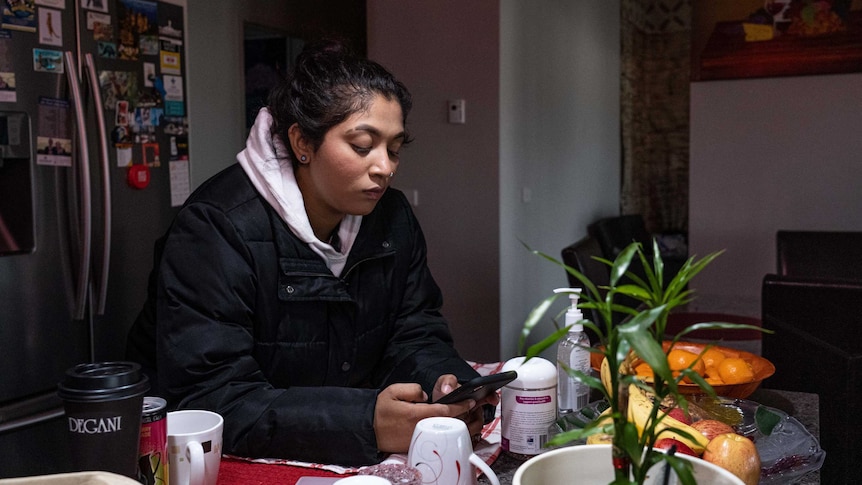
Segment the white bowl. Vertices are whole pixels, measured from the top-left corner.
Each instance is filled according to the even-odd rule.
[[[583,485],[606,485],[615,479],[611,459],[611,445],[577,445],[553,450],[539,455],[527,461],[518,468],[513,479],[513,485],[569,485],[574,482]],[[743,481],[728,471],[718,466],[700,459],[681,455],[676,455],[692,462],[694,475],[698,484],[723,485],[744,485]],[[645,484],[661,484],[664,462],[660,462],[650,472]],[[679,483],[674,475],[668,483],[672,485]]]

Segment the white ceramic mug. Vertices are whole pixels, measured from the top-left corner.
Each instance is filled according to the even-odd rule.
[[[461,419],[446,417],[431,417],[419,421],[414,429],[408,454],[408,464],[418,469],[423,476],[423,485],[476,485],[476,474],[471,464],[478,468],[486,475],[493,485],[499,485],[499,479],[487,464],[473,452],[471,438],[466,424]]]
[[[223,418],[218,413],[202,410],[183,410],[167,413],[167,434],[169,483],[173,485],[216,485],[222,451]]]

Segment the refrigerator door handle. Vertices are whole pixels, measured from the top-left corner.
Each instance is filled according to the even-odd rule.
[[[101,272],[96,283],[96,298],[95,311],[96,315],[103,315],[105,310],[108,282],[111,248],[112,207],[111,197],[110,163],[106,127],[104,117],[100,87],[92,53],[86,53],[85,58],[89,78],[90,90],[94,101],[97,123],[100,154],[99,154],[102,176],[102,202],[103,228],[101,232],[102,241]]]
[[[66,67],[66,71],[75,112],[77,129],[79,138],[78,149],[80,174],[79,172],[80,226],[81,238],[79,264],[76,287],[75,306],[73,316],[76,320],[84,319],[88,292],[88,280],[90,268],[90,257],[92,242],[92,220],[89,155],[84,113],[77,70],[72,68],[76,63],[72,51],[64,52]]]

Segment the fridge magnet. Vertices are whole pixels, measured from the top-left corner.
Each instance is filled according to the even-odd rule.
[[[164,126],[163,133],[170,135],[184,135],[188,133],[188,127],[187,118],[180,116],[170,116],[168,115],[163,117]]]
[[[60,11],[47,8],[38,8],[39,24],[39,43],[56,46],[62,46],[63,42],[61,26],[62,24]]]
[[[141,35],[157,35],[157,5],[155,1],[141,0],[118,0],[117,5],[117,11],[119,34],[119,51],[120,59],[133,60],[138,60],[140,54],[139,39]]]
[[[172,161],[183,160],[188,160],[188,137],[184,135],[177,135],[175,136],[171,136],[169,141],[170,145],[170,155],[169,159]]]
[[[178,39],[182,39],[183,15],[183,7],[165,2],[159,3],[158,15],[159,35],[162,37],[168,37]]]
[[[156,132],[154,126],[147,126],[135,125],[131,127],[134,134],[134,140],[135,144],[144,144],[153,143],[157,142]]]
[[[87,12],[86,21],[87,29],[92,31],[95,30],[97,23],[105,25],[111,25],[111,20],[110,15],[93,12]],[[113,39],[113,32],[112,37]]]
[[[181,74],[181,54],[182,44],[172,39],[160,39],[160,67],[163,74],[173,74],[177,75]]]
[[[35,0],[35,4],[38,5],[60,9],[65,9],[65,0]]]
[[[40,72],[50,72],[60,74],[64,73],[64,66],[62,58],[62,53],[59,51],[49,50],[34,48],[33,50],[34,70]]]
[[[167,19],[167,25],[160,25],[159,30],[159,34],[164,37],[181,38],[182,36],[182,30],[175,28],[171,19]]]
[[[116,104],[116,125],[121,126],[129,126],[129,105],[128,101],[123,100],[119,100]]]
[[[98,21],[94,21],[92,25],[93,37],[94,40],[97,41],[114,42],[114,36],[113,29],[111,24]]]
[[[127,181],[132,188],[140,189],[144,189],[149,185],[150,179],[150,173],[149,168],[146,163],[140,164],[133,164],[128,167]]]
[[[131,148],[134,140],[133,139],[131,131],[125,126],[115,126],[111,132],[111,140],[116,148],[127,147]]]
[[[83,0],[82,7],[89,10],[93,10],[108,13],[108,0]]]
[[[138,92],[137,81],[137,77],[134,72],[120,71],[99,71],[99,80],[103,98],[103,107],[107,110],[114,110],[118,100],[126,100],[134,104]]]
[[[171,207],[181,206],[189,196],[190,192],[190,186],[189,163],[188,159],[180,161],[173,161],[169,162],[171,200]]]
[[[99,41],[97,44],[98,53],[99,57],[113,59],[117,58],[117,47],[115,43],[103,41]]]
[[[159,147],[159,143],[145,143],[141,145],[142,149],[142,158],[146,166],[155,168],[160,167]]]
[[[51,166],[71,166],[71,161],[72,143],[71,139],[55,139],[41,136],[37,136],[37,164]]]
[[[71,166],[72,143],[71,134],[70,103],[64,99],[40,97],[38,107],[37,140],[37,164],[52,166]]]
[[[0,102],[12,103],[17,102],[17,98],[15,80],[15,72],[0,72]]]
[[[29,32],[36,32],[37,20],[34,0],[4,0],[2,12],[2,28],[6,29]]]
[[[135,110],[135,121],[138,126],[146,127],[149,126],[155,126],[152,117],[152,112],[153,108],[149,107],[137,107]]]
[[[142,91],[138,93],[137,107],[151,107],[160,106],[162,103],[162,99],[160,93],[153,87],[145,87]]]
[[[155,64],[150,62],[143,62],[143,72],[144,86],[150,88],[154,87],[153,81],[156,77],[156,71]]]
[[[120,168],[126,168],[132,164],[132,151],[131,146],[127,145],[123,145],[116,148],[116,154],[117,166]]]
[[[178,76],[165,75],[163,77],[165,93],[164,105],[165,113],[170,116],[182,116],[185,114],[184,105],[184,99],[182,81],[182,77]]]
[[[139,46],[141,54],[147,56],[155,56],[159,54],[159,44],[158,37],[154,35],[141,35],[139,41]]]

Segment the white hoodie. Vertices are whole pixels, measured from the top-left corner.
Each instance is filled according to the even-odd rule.
[[[306,212],[302,196],[295,177],[289,152],[279,138],[271,133],[272,117],[267,108],[262,108],[259,113],[247,139],[246,148],[237,155],[237,159],[257,190],[287,224],[293,233],[316,253],[322,257],[334,275],[339,277],[343,270],[348,255],[361,225],[362,216],[346,215],[339,225],[338,236],[340,243],[340,252],[327,243],[320,240],[315,236]]]

